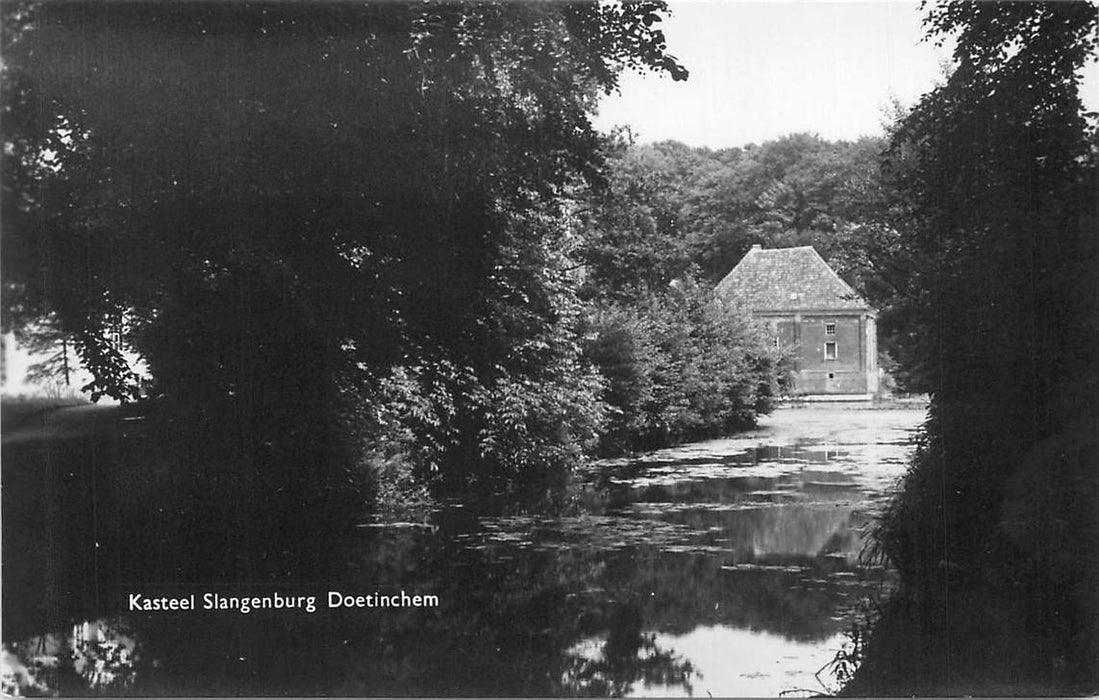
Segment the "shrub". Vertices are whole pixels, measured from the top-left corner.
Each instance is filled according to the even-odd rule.
[[[780,389],[781,355],[770,346],[744,312],[714,298],[711,292],[689,280],[671,287],[665,294],[654,295],[631,305],[608,303],[594,313],[585,355],[597,366],[608,384],[603,396],[611,416],[600,448],[605,453],[652,448],[694,439],[714,437],[755,424],[758,415],[769,412]]]

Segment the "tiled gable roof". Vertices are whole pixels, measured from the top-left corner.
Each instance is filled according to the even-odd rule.
[[[754,246],[716,287],[718,295],[743,304],[752,311],[871,310],[867,303],[835,273],[811,246],[775,249],[764,249]]]

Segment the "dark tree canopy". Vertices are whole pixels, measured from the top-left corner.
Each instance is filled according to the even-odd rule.
[[[1087,346],[1085,338],[1062,335],[1091,310],[1093,298],[1072,288],[1094,261],[1090,230],[1081,227],[1081,217],[1095,217],[1094,156],[1078,88],[1078,70],[1095,52],[1095,9],[1085,3],[944,4],[931,7],[927,22],[931,33],[957,32],[956,69],[944,85],[930,93],[899,126],[891,148],[892,176],[904,199],[899,224],[906,232],[905,254],[921,278],[909,291],[909,305],[921,330],[907,346],[907,361],[924,379],[926,389],[952,395],[971,395],[986,388],[1020,387],[1029,402],[1057,386],[1062,360],[1032,364],[1032,356],[1059,358]],[[964,371],[951,363],[981,363],[981,372]]]
[[[866,661],[852,693],[979,694],[991,691],[995,679],[1012,678],[1011,693],[1092,694],[1099,686],[1095,661],[1099,647],[1099,571],[1092,553],[1099,526],[1096,516],[1099,402],[1099,264],[1095,124],[1085,115],[1079,92],[1080,68],[1096,54],[1096,10],[1091,3],[941,3],[929,6],[926,23],[930,35],[956,34],[955,69],[945,83],[931,92],[901,121],[891,141],[889,177],[898,197],[895,221],[909,278],[898,299],[906,334],[904,358],[933,394],[930,416],[915,462],[879,533],[879,544],[901,572],[901,591],[872,639]],[[1009,636],[989,632],[1006,619],[1015,627]],[[950,659],[975,659],[962,669]]]
[[[598,93],[613,90],[623,68],[687,75],[666,50],[659,24],[664,2],[630,3],[81,3],[5,4],[3,265],[4,325],[27,336],[48,318],[50,331],[67,337],[92,375],[91,395],[133,399],[139,394],[122,352],[136,351],[152,373],[153,392],[210,410],[223,403],[242,439],[261,452],[304,441],[317,446],[337,427],[332,407],[346,404],[367,423],[382,419],[363,408],[366,391],[443,452],[516,456],[535,443],[551,453],[590,430],[597,416],[576,415],[597,384],[576,365],[579,350],[569,340],[577,311],[566,279],[564,194],[599,180],[599,143],[588,117]],[[518,401],[511,437],[494,436],[490,406],[515,387],[529,387]],[[395,382],[428,402],[396,401]]]
[[[81,355],[109,393],[127,395],[110,365],[105,337],[110,317],[125,313],[134,343],[156,315],[195,307],[186,297],[255,273],[324,328],[324,341],[339,347],[357,340],[359,359],[386,360],[400,353],[398,311],[422,332],[445,333],[462,325],[438,322],[468,312],[492,262],[490,222],[495,212],[559,192],[577,174],[594,175],[596,141],[586,116],[596,91],[614,89],[619,67],[643,65],[683,72],[663,51],[663,39],[654,26],[660,2],[618,6],[522,4],[370,4],[56,3],[32,8],[17,39],[6,48],[6,181],[8,309],[57,310],[66,329],[84,336]],[[158,380],[172,381],[151,348],[143,347]]]

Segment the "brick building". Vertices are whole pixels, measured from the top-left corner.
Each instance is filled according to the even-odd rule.
[[[879,377],[877,357],[876,312],[846,283],[836,274],[811,246],[764,250],[756,244],[716,287],[717,295],[740,304],[769,326],[776,344],[794,350],[794,393],[802,395],[869,395],[877,392]]]

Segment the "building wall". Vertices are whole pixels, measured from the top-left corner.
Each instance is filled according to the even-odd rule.
[[[874,316],[864,312],[826,314],[814,313],[766,316],[779,346],[797,349],[795,367],[795,394],[852,394],[875,393],[878,389],[876,326]]]

